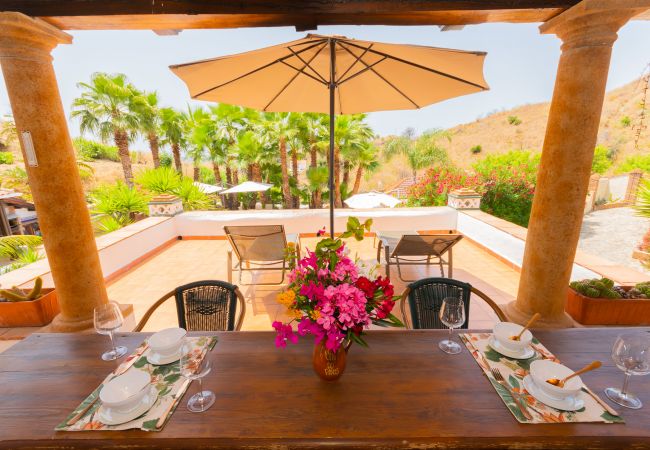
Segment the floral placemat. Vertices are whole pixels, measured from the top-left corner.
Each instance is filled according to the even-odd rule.
[[[610,414],[588,393],[582,391],[582,397],[585,405],[582,409],[575,411],[562,411],[546,405],[538,401],[524,389],[522,381],[525,376],[529,374],[530,364],[537,359],[548,359],[559,362],[557,358],[536,339],[533,339],[532,346],[535,351],[535,355],[529,359],[519,360],[506,357],[492,349],[488,344],[491,333],[465,333],[459,335],[461,339],[472,355],[505,404],[518,422],[535,424],[546,423],[577,423],[581,422],[624,423],[623,419]],[[498,369],[503,377],[513,389],[525,410],[529,412],[532,419],[527,419],[515,401],[510,391],[505,387],[497,382],[490,371],[491,367]]]
[[[158,366],[150,364],[147,360],[148,348],[127,371],[140,370],[148,372],[151,376],[153,386],[158,390],[158,397],[153,406],[143,415],[129,422],[118,425],[106,425],[100,422],[96,416],[101,405],[100,401],[96,402],[81,419],[71,426],[66,425],[68,421],[79,413],[91,402],[95,400],[104,384],[113,378],[113,374],[108,375],[96,389],[77,406],[54,430],[59,431],[118,430],[137,429],[148,431],[160,431],[169,420],[189,385],[184,383],[185,379],[180,373],[180,367],[178,361],[165,365]],[[215,345],[217,341],[217,337],[202,336],[186,338],[194,347],[193,351],[196,355],[197,365]],[[170,402],[174,402],[171,412],[167,416],[164,424],[160,428],[156,427],[159,418],[163,416],[170,406]],[[133,357],[141,352],[147,342],[143,342],[122,364],[127,364]]]

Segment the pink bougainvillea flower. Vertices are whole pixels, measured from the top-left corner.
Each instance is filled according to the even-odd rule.
[[[275,342],[276,347],[281,348],[285,348],[288,341],[294,344],[298,343],[298,336],[294,334],[291,325],[282,323],[278,321],[274,321],[272,325],[277,332]]]

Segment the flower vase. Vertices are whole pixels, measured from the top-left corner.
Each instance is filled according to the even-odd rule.
[[[346,366],[346,358],[349,345],[341,345],[337,351],[335,352],[328,350],[325,345],[325,341],[324,340],[315,345],[313,355],[313,368],[316,374],[322,379],[326,381],[335,381],[342,376]]]

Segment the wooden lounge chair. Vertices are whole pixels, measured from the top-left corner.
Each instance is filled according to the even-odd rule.
[[[507,321],[506,317],[497,304],[485,294],[468,283],[448,278],[426,278],[409,284],[403,293],[400,300],[400,309],[407,328],[416,329],[448,329],[440,320],[439,313],[443,300],[447,297],[459,297],[464,301],[466,322],[459,328],[468,329],[471,298],[472,293],[486,302],[496,314],[500,321]],[[409,305],[410,319],[406,309],[407,300]]]
[[[287,242],[293,242],[296,247],[296,255],[300,257],[299,239],[297,235],[286,235],[283,225],[262,225],[258,226],[224,226],[224,230],[232,248],[228,253],[228,281],[232,282],[232,269],[239,269],[239,285],[274,285],[283,284],[287,267],[286,254]],[[242,275],[243,271],[281,271],[281,278],[280,282],[264,283],[242,283]],[[233,268],[233,252],[238,260]]]
[[[386,276],[390,278],[390,265],[397,265],[398,275],[401,280],[406,282],[415,281],[415,279],[405,279],[402,275],[402,266],[428,266],[432,264],[439,264],[441,276],[445,276],[443,265],[448,265],[448,277],[453,277],[453,247],[463,238],[462,234],[452,231],[433,234],[419,234],[415,232],[377,232],[378,241],[377,250],[377,262],[381,263],[382,247],[385,254]],[[447,259],[443,258],[447,254]]]
[[[217,280],[207,280],[190,283],[176,288],[162,297],[151,306],[146,312],[133,331],[140,332],[144,327],[153,313],[166,301],[175,296],[179,326],[189,331],[240,331],[245,313],[245,300],[238,288],[232,284]]]

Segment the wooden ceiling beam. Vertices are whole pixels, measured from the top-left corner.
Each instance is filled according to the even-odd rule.
[[[314,20],[314,15],[290,14],[203,14],[193,15],[175,14],[92,16],[54,16],[39,17],[63,30],[110,30],[131,29],[135,30],[198,29],[293,26],[302,29],[328,25],[383,25],[406,26],[445,25],[470,25],[491,22],[529,23],[544,22],[565,10],[561,8],[537,10],[493,10],[471,11],[453,11],[388,14],[371,13],[357,14],[319,14]]]
[[[92,16],[113,15],[200,14],[319,14],[327,13],[342,14],[403,13],[446,11],[467,11],[552,9],[557,8],[566,9],[578,3],[580,0],[331,0],[327,1],[321,0],[257,0],[235,1],[210,0],[22,0],[0,0],[0,10],[21,12],[31,16]]]

